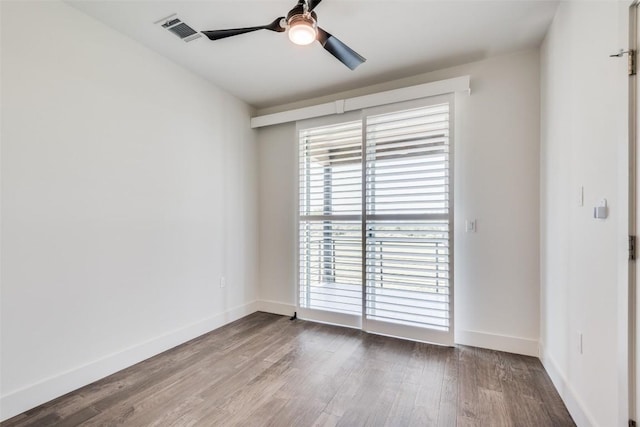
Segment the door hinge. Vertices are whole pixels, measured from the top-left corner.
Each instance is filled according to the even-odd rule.
[[[628,241],[629,260],[633,262],[636,258],[636,236],[632,235],[630,235]]]
[[[636,54],[635,50],[631,49],[627,50],[620,49],[618,53],[610,55],[610,57],[621,57],[625,55],[625,54],[628,55],[628,75],[631,76],[636,74]]]
[[[633,420],[630,419],[628,424],[629,426],[630,427],[636,427],[636,422],[637,421]]]

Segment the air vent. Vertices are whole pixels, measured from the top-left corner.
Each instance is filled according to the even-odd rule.
[[[168,30],[175,35],[186,42],[189,42],[201,37],[202,35],[197,31],[182,21],[181,19],[177,18],[176,13],[155,22],[155,24],[160,24],[164,28]]]

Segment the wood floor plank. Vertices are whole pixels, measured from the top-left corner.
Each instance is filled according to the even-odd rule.
[[[420,385],[416,380],[411,382],[403,382],[401,389],[398,393],[385,421],[385,425],[390,427],[401,426],[408,426],[413,422],[415,403],[416,402]]]
[[[339,388],[334,396],[328,404],[324,411],[330,414],[341,418],[357,398],[357,394],[364,380],[364,375],[365,367],[360,364],[358,366],[354,367],[345,380]]]
[[[479,426],[508,427],[513,425],[507,405],[503,392],[491,389],[480,388],[479,393],[479,404],[476,418]]]
[[[478,419],[478,413],[480,397],[479,396],[479,387],[476,372],[476,361],[474,358],[474,353],[465,348],[461,348],[460,351],[458,367],[458,388],[457,419],[458,425],[470,425]]]
[[[439,413],[442,390],[442,386],[444,379],[446,360],[444,351],[451,351],[437,346],[429,346],[428,351],[425,356],[424,368],[422,374],[419,378],[419,388],[412,416],[416,421],[412,422],[413,425],[420,424],[433,426],[437,424]]]
[[[445,367],[444,370],[441,395],[439,404],[438,419],[437,423],[438,427],[456,427],[456,421],[458,394],[458,377],[459,355],[458,349],[453,349],[446,353]]]
[[[279,418],[279,414],[283,411],[283,409],[288,402],[288,400],[277,397],[273,397],[266,400],[260,405],[248,416],[242,419],[242,425],[261,427],[269,424],[272,419]]]
[[[405,365],[387,357],[376,357],[381,348],[377,344],[382,342],[380,337],[365,337],[364,369],[354,371],[358,377],[356,381],[358,385],[352,397],[348,400],[346,409],[342,415],[338,426],[353,426],[360,425],[377,426],[383,426],[386,422],[390,411],[401,389]]]
[[[368,334],[361,331],[302,321],[265,313],[253,314],[1,423],[1,427],[88,426],[318,426],[324,427],[347,426],[475,426],[574,426],[573,422],[540,362],[534,358],[463,346],[448,348]]]
[[[312,425],[314,427],[336,427],[340,419],[341,418],[326,412],[323,412],[318,418]]]

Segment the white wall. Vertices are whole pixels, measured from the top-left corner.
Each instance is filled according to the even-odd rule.
[[[464,75],[471,75],[472,95],[457,96],[457,119],[455,147],[455,315],[457,342],[522,353],[537,355],[539,329],[539,58],[537,50],[498,57],[462,66],[294,104],[261,110],[260,115],[317,103]],[[284,313],[293,311],[295,303],[295,240],[296,148],[295,123],[259,129],[260,231],[260,299],[271,302],[264,307],[278,308]],[[470,235],[463,231],[466,218],[477,218],[478,232]]]
[[[264,309],[281,314],[293,314],[295,302],[295,290],[296,276],[295,265],[296,255],[295,240],[296,227],[297,155],[295,132],[295,123],[261,128],[258,132],[258,141],[259,211],[259,298]],[[266,301],[270,306],[265,306]]]
[[[255,133],[249,129],[250,108],[243,103],[147,49],[61,2],[2,2],[2,189],[1,386],[3,419],[127,366],[255,310],[257,257],[257,198]],[[227,287],[220,289],[219,276],[226,275]]]
[[[627,14],[619,11],[626,9],[628,2],[562,2],[541,49],[541,339],[542,359],[578,426],[626,426],[626,396],[625,392],[626,370],[624,353],[626,349],[626,279],[618,267],[626,264],[627,171],[626,138],[626,58],[614,59],[608,56],[627,44],[626,31]],[[607,198],[610,216],[605,220],[593,220],[592,210],[601,198]],[[584,207],[578,204],[579,187],[584,187]],[[583,354],[579,352],[578,332],[583,333]]]

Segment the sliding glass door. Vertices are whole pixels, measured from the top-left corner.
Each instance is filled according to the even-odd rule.
[[[362,328],[371,332],[451,345],[453,341],[452,309],[452,226],[450,149],[451,133],[451,97],[439,97],[364,112],[361,118],[332,125],[299,127],[299,315],[304,318]]]

